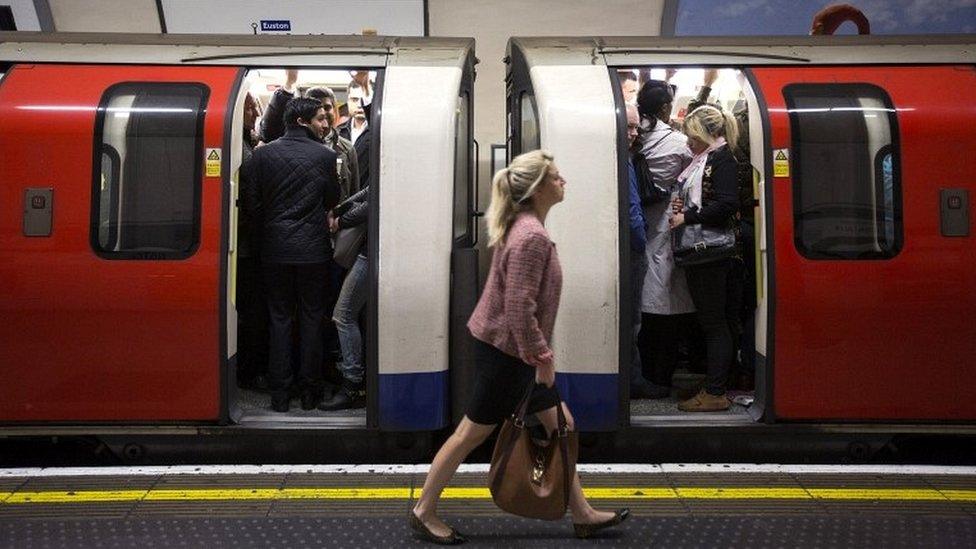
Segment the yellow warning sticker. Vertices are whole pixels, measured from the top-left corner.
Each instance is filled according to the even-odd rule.
[[[206,177],[219,177],[221,174],[221,148],[206,148]]]
[[[790,177],[789,158],[789,149],[775,149],[773,152],[773,159],[774,177]]]

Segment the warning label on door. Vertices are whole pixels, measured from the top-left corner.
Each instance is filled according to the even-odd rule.
[[[790,177],[789,160],[789,149],[775,149],[773,152],[773,159],[774,177]]]
[[[206,148],[206,177],[219,177],[221,174],[221,148]]]

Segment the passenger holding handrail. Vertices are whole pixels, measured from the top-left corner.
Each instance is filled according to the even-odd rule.
[[[737,143],[738,131],[734,117],[720,108],[710,105],[703,105],[685,117],[684,128],[690,150],[695,156],[691,163],[680,175],[681,197],[672,200],[672,215],[669,224],[672,230],[684,224],[692,225],[696,224],[720,230],[737,227],[734,218],[739,207],[737,184],[737,164],[729,145]],[[716,411],[728,409],[729,402],[725,395],[733,350],[732,331],[730,326],[736,326],[738,311],[729,307],[729,292],[733,289],[728,281],[731,264],[731,254],[702,263],[685,266],[685,274],[701,327],[705,334],[707,371],[706,386],[695,396],[678,404],[681,411]]]
[[[537,150],[515,157],[509,166],[496,174],[492,183],[492,197],[487,216],[490,242],[494,252],[486,286],[467,325],[475,339],[476,376],[467,411],[457,428],[435,456],[419,499],[409,516],[411,529],[425,540],[440,544],[458,544],[467,540],[437,517],[437,507],[442,491],[466,457],[488,438],[497,425],[514,412],[533,376],[536,383],[529,400],[527,414],[534,414],[551,434],[557,427],[556,406],[562,406],[570,430],[574,429],[572,416],[556,392],[554,357],[550,344],[561,291],[562,273],[555,247],[543,225],[550,209],[563,200],[565,183],[550,154]],[[613,513],[596,511],[584,497],[578,475],[574,475],[569,501],[576,537],[588,537],[595,531],[618,524],[630,516],[627,508]]]

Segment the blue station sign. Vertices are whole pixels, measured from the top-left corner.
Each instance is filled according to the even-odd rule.
[[[260,20],[261,31],[283,32],[291,32],[291,24],[290,20]]]

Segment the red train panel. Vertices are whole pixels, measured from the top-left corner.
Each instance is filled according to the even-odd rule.
[[[773,150],[792,148],[791,124],[783,88],[802,83],[842,84],[851,83],[873,85],[886,91],[896,110],[900,158],[904,238],[900,252],[892,258],[840,259],[813,259],[798,252],[794,220],[797,183],[790,176],[772,178],[775,265],[774,406],[776,417],[794,419],[882,420],[973,420],[976,416],[976,323],[970,318],[976,307],[976,263],[971,219],[968,237],[945,237],[940,232],[940,188],[974,188],[965,166],[976,150],[976,103],[976,73],[971,66],[950,67],[762,68],[754,71],[770,111]]]
[[[182,259],[103,258],[93,251],[93,171],[97,106],[108,88],[123,82],[174,82],[203,84],[209,91],[203,123],[203,148],[224,148],[224,113],[237,72],[234,68],[22,65],[14,68],[0,86],[0,245],[0,373],[0,421],[99,421],[214,420],[219,414],[220,279],[222,178],[199,176],[199,235],[190,256]],[[25,237],[22,225],[25,188],[53,187],[53,222],[50,237]]]

